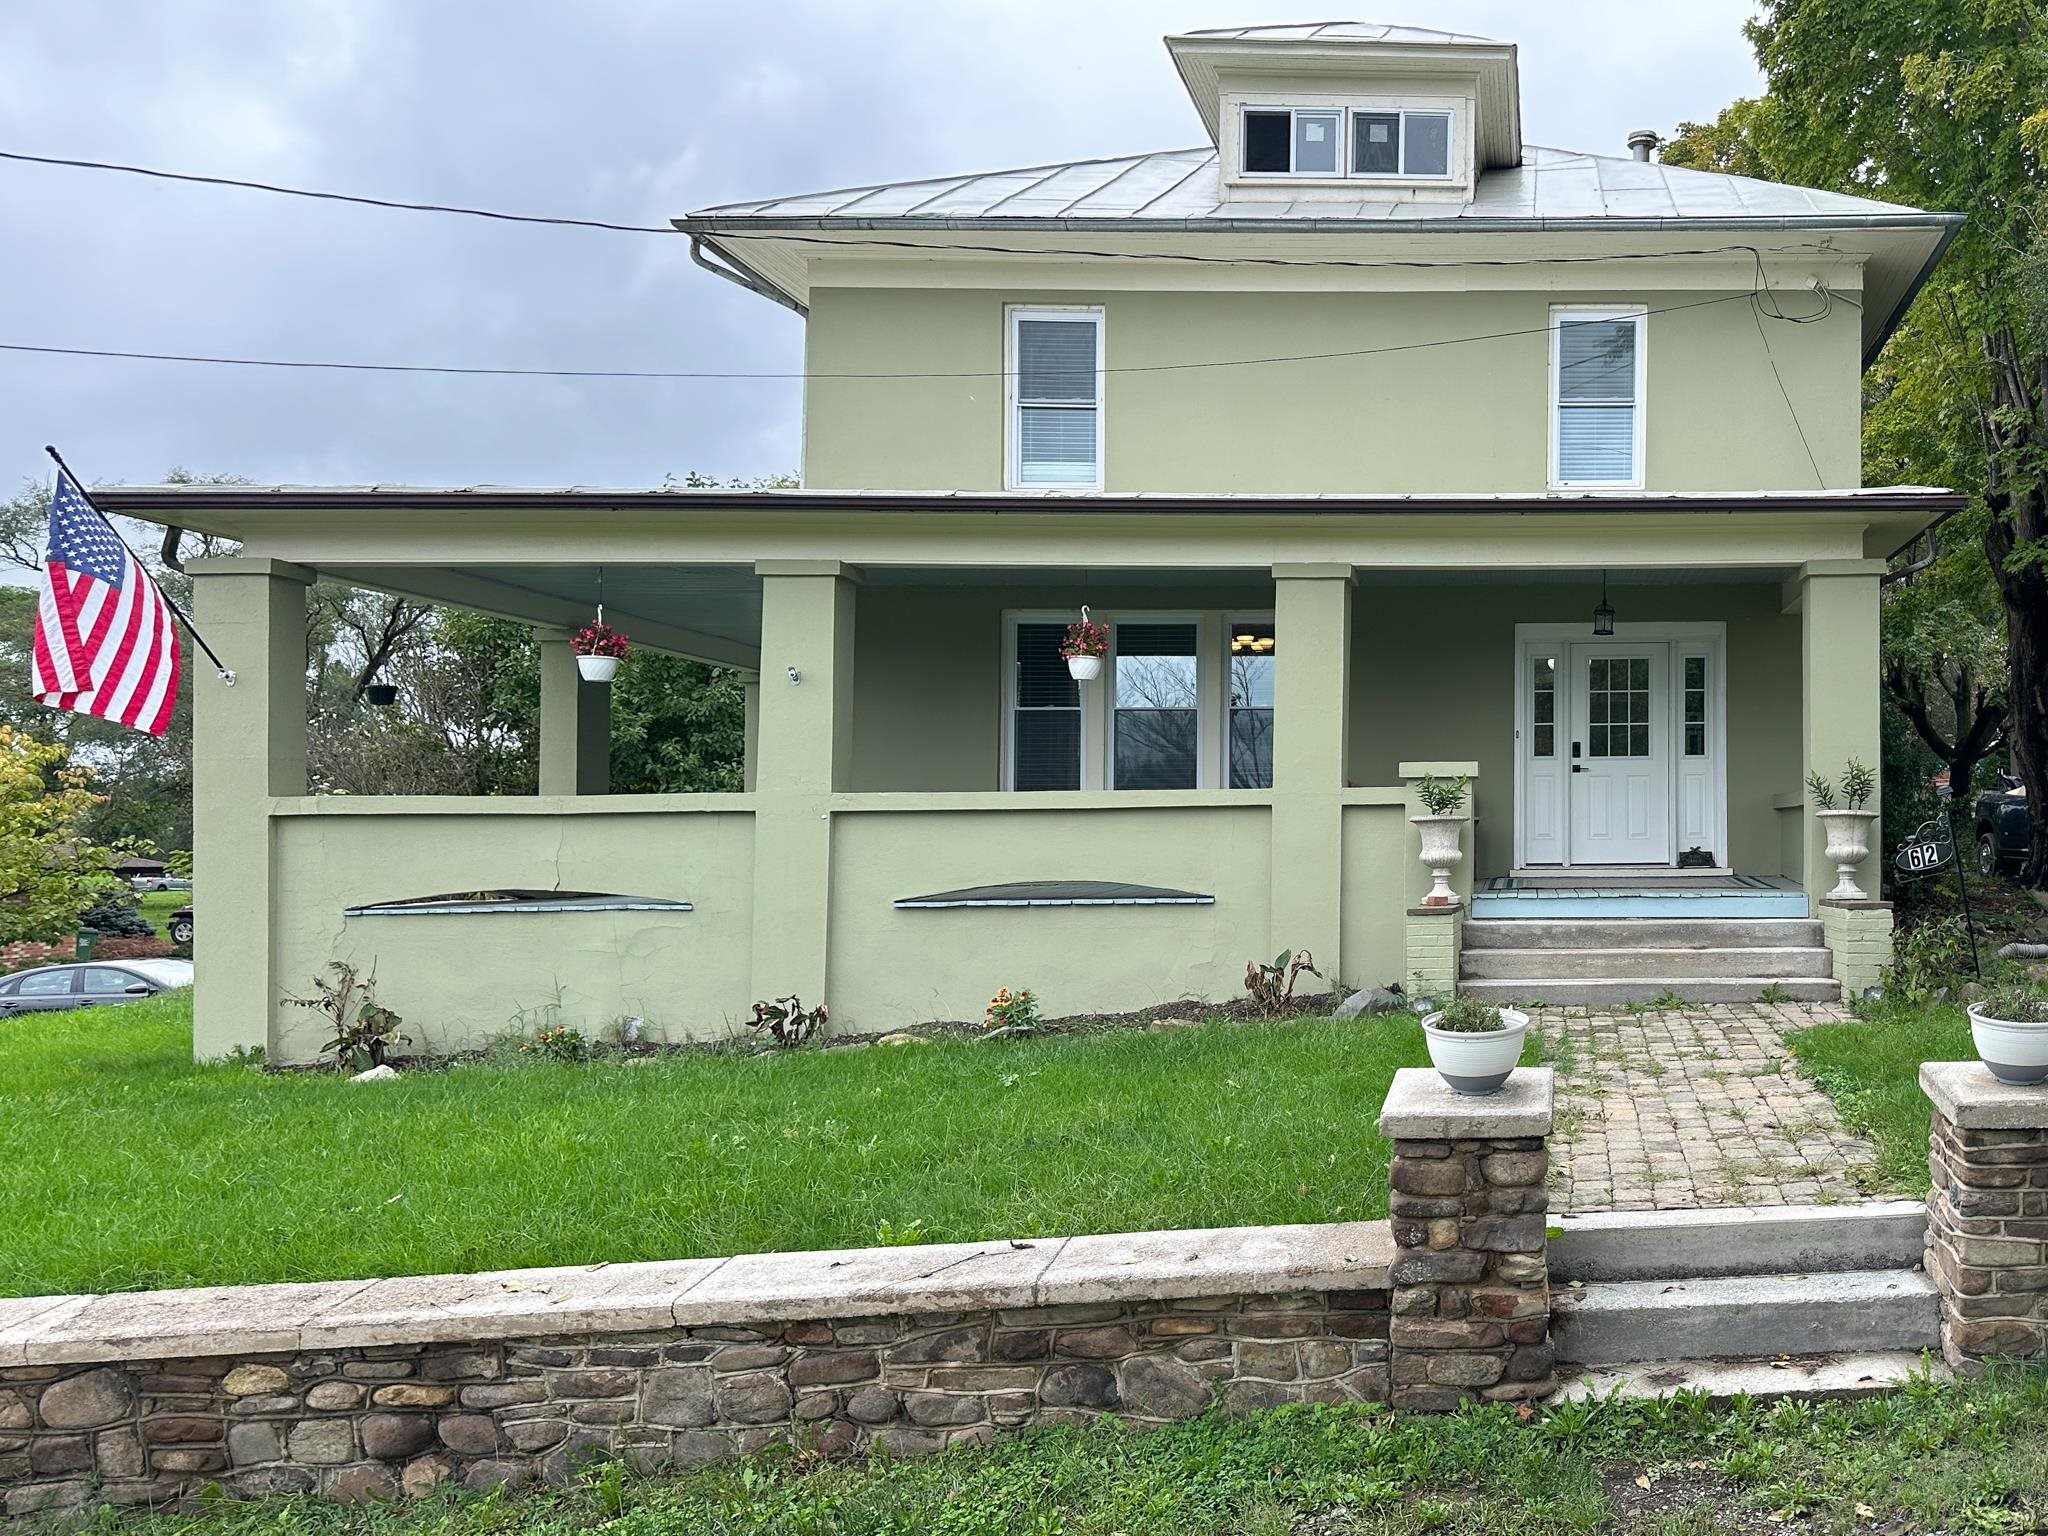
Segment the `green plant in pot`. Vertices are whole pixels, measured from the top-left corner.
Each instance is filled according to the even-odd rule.
[[[2001,1082],[2022,1086],[2048,1083],[2048,994],[2035,986],[2012,984],[2001,987],[1968,1006],[1974,1046],[1987,1069]]]
[[[1421,1020],[1432,1064],[1449,1087],[1459,1094],[1484,1096],[1502,1088],[1519,1060],[1529,1024],[1528,1014],[1518,1009],[1494,1005],[1463,994]]]
[[[1467,819],[1466,806],[1471,779],[1467,776],[1442,777],[1426,774],[1415,782],[1415,795],[1424,807],[1424,814],[1410,818],[1418,830],[1420,842],[1420,862],[1431,870],[1433,884],[1423,903],[1428,906],[1452,906],[1459,902],[1449,883],[1450,870],[1462,861],[1461,833]]]
[[[1877,786],[1874,772],[1853,757],[1846,762],[1838,785],[1817,771],[1809,773],[1806,786],[1826,835],[1825,857],[1837,867],[1837,882],[1824,899],[1838,901],[1865,901],[1870,899],[1856,882],[1857,870],[1870,851],[1870,828],[1878,813],[1865,807]]]

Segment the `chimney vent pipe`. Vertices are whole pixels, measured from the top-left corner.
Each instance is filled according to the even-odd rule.
[[[1633,130],[1628,136],[1626,142],[1635,160],[1646,163],[1651,160],[1653,151],[1662,143],[1660,137],[1654,130],[1646,129]]]

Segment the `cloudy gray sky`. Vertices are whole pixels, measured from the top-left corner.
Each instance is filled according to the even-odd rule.
[[[0,149],[148,165],[401,198],[644,223],[736,198],[1197,144],[1204,135],[1159,39],[1186,28],[1313,18],[1242,0],[284,0],[11,0],[0,11]],[[495,366],[785,371],[800,367],[801,320],[691,267],[684,239],[503,226],[0,162],[0,341],[119,349]],[[801,401],[795,383],[413,378],[0,355],[0,491],[47,470],[39,445],[54,441],[88,480],[155,481],[172,465],[269,481],[639,485],[693,469],[722,478],[788,472],[798,467]],[[1748,0],[1557,0],[1550,4],[1408,0],[1356,18],[1475,32],[1520,43],[1526,136],[1532,143],[1618,154],[1628,129],[1708,116],[1758,83],[1741,31]]]

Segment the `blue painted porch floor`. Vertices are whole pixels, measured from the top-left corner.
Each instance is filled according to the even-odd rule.
[[[1481,883],[1472,894],[1470,916],[1475,919],[1664,918],[1810,918],[1811,913],[1805,889],[1785,877],[1732,874],[1704,877],[1650,874],[1603,877],[1561,873],[1556,876],[1494,876]]]

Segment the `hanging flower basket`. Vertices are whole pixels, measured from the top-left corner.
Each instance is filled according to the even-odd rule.
[[[1082,619],[1069,626],[1059,647],[1060,655],[1066,659],[1070,676],[1077,681],[1093,681],[1100,676],[1109,644],[1109,633],[1106,626],[1096,623],[1087,617],[1087,610],[1084,606]]]
[[[609,682],[615,677],[622,659],[630,649],[628,637],[599,619],[577,631],[571,643],[580,677],[586,682]]]

